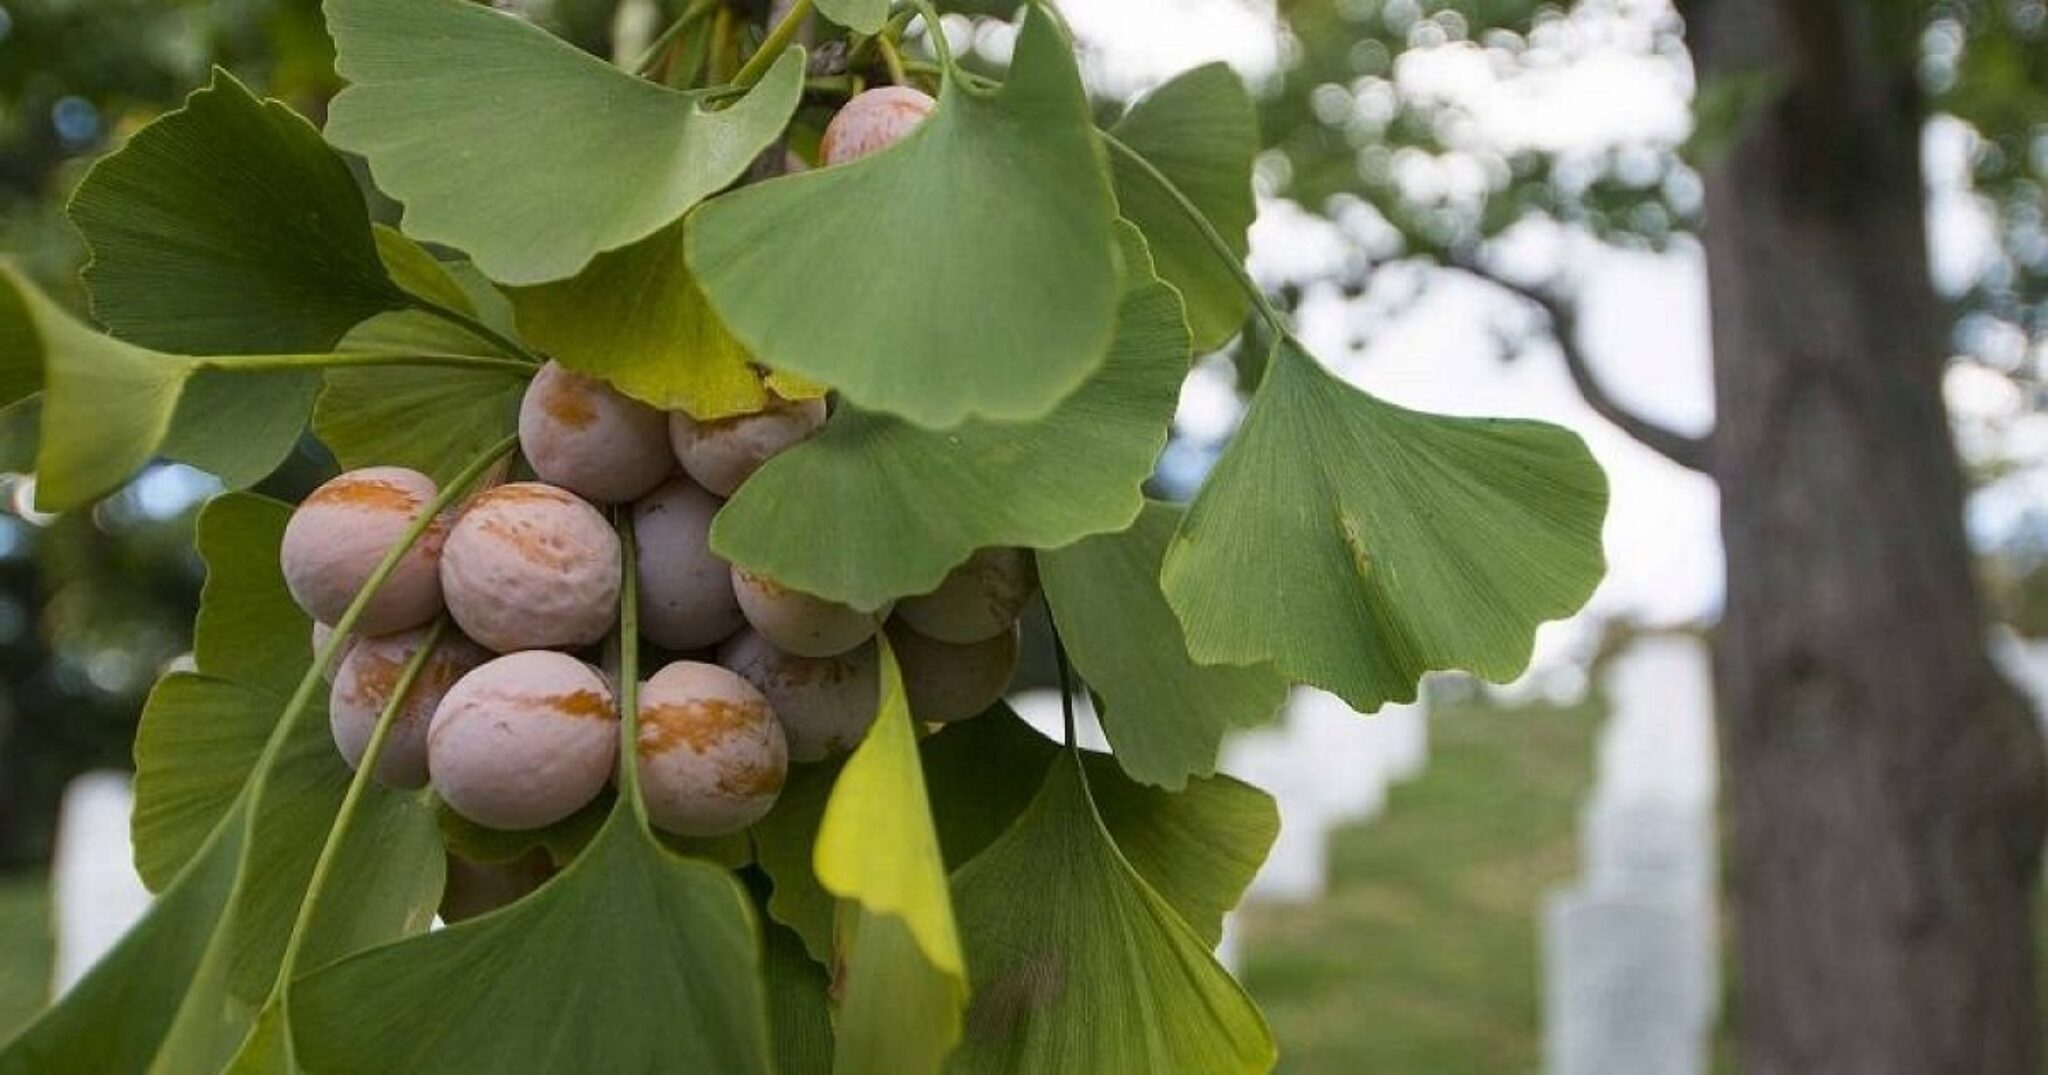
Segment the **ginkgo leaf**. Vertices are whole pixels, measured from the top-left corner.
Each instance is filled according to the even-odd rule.
[[[978,548],[993,546],[1053,547],[1127,526],[1143,506],[1142,490],[1166,439],[1189,358],[1188,336],[1174,291],[1150,274],[1141,239],[1127,225],[1120,228],[1131,274],[1119,311],[1115,341],[1100,371],[1049,414],[1030,422],[973,421],[940,433],[898,418],[842,405],[819,435],[776,457],[746,482],[716,518],[711,541],[719,555],[793,588],[871,610],[898,596],[929,591]]]
[[[313,126],[279,102],[260,100],[230,74],[216,68],[210,85],[189,95],[182,107],[142,127],[116,152],[95,163],[72,197],[68,212],[92,253],[84,275],[96,317],[114,336],[151,349],[188,354],[291,353],[325,350],[357,323],[379,312],[413,304],[391,280],[379,258],[362,193],[346,166]]]
[[[191,94],[181,108],[155,119],[94,165],[72,198],[68,212],[93,255],[83,274],[97,317],[116,338],[156,351],[194,355],[317,352],[327,350],[354,324],[373,314],[416,304],[390,277],[382,261],[361,192],[346,166],[309,123],[278,102],[260,100],[232,76],[217,69],[209,86]],[[252,484],[275,470],[296,446],[321,379],[315,370],[286,369],[255,372],[196,371],[186,378],[154,451],[213,473],[232,489]],[[140,465],[125,453],[119,462]]]
[[[771,922],[765,924],[763,970],[777,1075],[829,1075],[834,1062],[834,1042],[829,995],[829,979],[822,967],[808,956],[800,938],[792,931]]]
[[[0,266],[0,322],[0,369],[35,369],[42,392],[41,437],[37,458],[37,506],[42,510],[62,510],[85,504],[116,487],[149,461],[168,433],[184,380],[198,368],[192,360],[156,353],[95,332],[83,326],[28,284],[11,266]]]
[[[443,263],[424,247],[395,229],[376,223],[372,229],[377,254],[393,282],[408,293],[446,309],[473,316],[478,312],[471,296]]]
[[[792,765],[774,809],[751,829],[756,858],[773,883],[767,905],[769,916],[796,933],[813,959],[824,965],[833,961],[833,934],[837,899],[817,881],[813,865],[818,829],[842,764],[835,761]]]
[[[1279,814],[1271,796],[1225,775],[1190,779],[1183,790],[1169,791],[1132,781],[1109,755],[1083,750],[1082,757],[1094,799],[1113,840],[1131,864],[1197,934],[1212,945],[1220,938],[1223,915],[1238,904],[1279,833]],[[956,872],[1008,829],[1029,804],[1061,749],[1001,705],[980,717],[951,725],[923,743],[925,768],[944,854]]]
[[[760,411],[773,399],[764,373],[750,362],[748,353],[711,311],[683,256],[684,225],[679,222],[633,245],[599,255],[573,279],[511,290],[522,334],[564,366],[605,379],[626,394],[665,410],[684,410],[699,419],[709,420]],[[823,395],[822,387],[794,393],[783,383],[783,396],[811,399]]]
[[[418,366],[329,370],[313,412],[312,429],[345,469],[376,465],[406,466],[443,482],[479,453],[515,431],[518,408],[529,378],[515,371]],[[416,311],[381,315],[357,327],[340,343],[343,351],[464,354],[485,357],[495,353],[465,330]]]
[[[1269,1031],[1251,1000],[1215,960],[1206,944],[1121,854],[1096,811],[1078,755],[1070,753],[1051,764],[1038,795],[1011,829],[957,873],[954,884],[975,991],[963,1039],[949,1071],[1054,1074],[1083,1071],[1210,1073],[1268,1072],[1278,1057]]]
[[[445,930],[367,951],[315,971],[295,985],[290,1008],[293,1037],[306,1068],[323,1073],[588,1071],[617,1072],[685,1071],[767,1073],[769,1048],[756,931],[744,893],[728,872],[664,850],[622,799],[589,847],[561,873],[518,903]]]
[[[730,184],[779,134],[799,102],[804,72],[803,52],[790,49],[749,94],[716,111],[705,92],[678,92],[615,68],[516,16],[464,0],[327,0],[325,7],[339,74],[351,84],[331,101],[326,130],[329,141],[365,157],[379,186],[403,204],[406,234],[466,251],[490,277],[508,284],[529,284],[572,277],[597,254],[642,240],[675,220],[700,200]]]
[[[828,383],[857,405],[933,428],[949,428],[973,417],[1016,421],[1044,416],[1100,366],[1109,346],[1119,294],[1111,186],[1071,47],[1049,14],[1034,4],[1021,29],[1007,85],[986,92],[949,73],[935,112],[896,146],[857,161],[771,180],[718,197],[694,213],[686,239],[689,261],[710,300],[735,335],[765,364]]]
[[[201,515],[201,547],[210,567],[195,652],[197,675],[177,674],[154,697],[137,744],[137,858],[146,876],[174,875],[133,933],[75,990],[0,1055],[0,1072],[33,1071],[215,1071],[236,1053],[274,982],[286,942],[352,775],[332,744],[323,707],[310,696],[297,708],[269,690],[288,676],[304,689],[308,672],[307,621],[282,593],[277,554],[289,507],[240,493],[215,500]],[[421,798],[370,786],[347,838],[336,846],[323,901],[307,923],[304,958],[321,961],[427,927],[440,891],[443,864],[431,816]],[[163,692],[202,681],[198,704],[164,705]]]
[[[889,0],[818,0],[817,9],[827,18],[858,33],[872,35],[879,31],[886,21],[890,6]]]
[[[1163,584],[1196,661],[1221,664],[1269,663],[1287,677],[1329,690],[1361,712],[1416,699],[1419,680],[1427,671],[1458,667],[1496,682],[1511,680],[1527,666],[1538,624],[1572,614],[1589,598],[1605,569],[1600,537],[1608,496],[1605,476],[1576,434],[1533,421],[1457,418],[1419,413],[1384,402],[1334,378],[1291,340],[1281,340],[1241,428],[1187,514],[1163,564]]]
[[[1260,146],[1256,109],[1240,78],[1228,66],[1217,62],[1186,71],[1145,96],[1111,128],[1111,134],[1157,169],[1197,206],[1241,261],[1249,249],[1248,232],[1256,212],[1252,186],[1253,165]],[[1206,240],[1172,196],[1143,169],[1122,156],[1112,154],[1117,197],[1122,214],[1145,233],[1161,275],[1183,295],[1197,352],[1214,351],[1236,334],[1250,305],[1230,266],[1220,262]]]
[[[1150,502],[1130,529],[1038,553],[1039,575],[1063,642],[1077,669],[1101,700],[1101,722],[1119,764],[1134,779],[1178,790],[1190,776],[1212,774],[1223,738],[1229,730],[1266,721],[1284,700],[1288,684],[1269,668],[1198,664],[1189,657],[1180,624],[1160,589],[1159,568],[1182,515],[1178,507]]]
[[[966,998],[966,973],[911,719],[894,656],[883,638],[880,643],[880,715],[836,779],[818,831],[813,865],[819,884],[839,899],[836,947],[840,957],[838,1047],[834,1070],[839,1075],[922,1075],[935,1072],[959,1036],[961,1010]]]

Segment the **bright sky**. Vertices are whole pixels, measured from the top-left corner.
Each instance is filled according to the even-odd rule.
[[[1436,274],[1417,303],[1378,319],[1333,294],[1311,297],[1301,313],[1301,335],[1336,371],[1363,388],[1408,406],[1451,413],[1534,417],[1560,422],[1582,433],[1611,476],[1614,497],[1605,539],[1612,569],[1586,617],[1544,630],[1538,664],[1569,680],[1566,657],[1589,641],[1596,616],[1623,614],[1661,625],[1711,618],[1720,603],[1722,576],[1716,496],[1712,483],[1664,461],[1602,421],[1585,406],[1549,347],[1504,365],[1492,326],[1512,332],[1532,315],[1519,302],[1462,275]],[[1650,27],[1669,12],[1661,2],[1606,0],[1573,16],[1565,61],[1509,82],[1501,80],[1480,50],[1462,45],[1409,54],[1396,74],[1403,92],[1441,94],[1469,105],[1482,140],[1568,151],[1636,137],[1681,138],[1689,122],[1690,74],[1680,62],[1652,53]],[[1711,426],[1712,404],[1703,259],[1690,243],[1664,255],[1613,253],[1551,228],[1520,235],[1502,251],[1507,263],[1539,274],[1562,265],[1578,288],[1586,347],[1615,394],[1644,413],[1693,433]],[[1270,75],[1283,50],[1267,0],[1120,0],[1069,5],[1067,16],[1090,49],[1090,80],[1105,92],[1137,92],[1201,61],[1225,59],[1255,83]],[[1948,284],[1968,279],[1993,240],[1988,219],[1965,189],[1968,132],[1951,122],[1928,132],[1936,278]],[[1311,275],[1341,254],[1328,225],[1284,204],[1268,202],[1253,232],[1253,268],[1264,280]],[[1974,416],[2010,418],[2025,407],[2002,379],[1964,372],[1949,390],[1967,434]],[[1237,404],[1222,378],[1198,379],[1184,398],[1182,428],[1197,433],[1228,430]],[[2039,473],[2013,495],[1980,498],[1974,516],[1981,529],[1996,529],[2025,504],[2048,501]],[[2048,458],[2048,419],[2001,422],[1999,449]],[[1364,350],[1350,352],[1346,340],[1367,328]]]

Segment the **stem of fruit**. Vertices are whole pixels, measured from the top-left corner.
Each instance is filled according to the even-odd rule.
[[[874,39],[892,83],[899,86],[910,85],[902,56],[896,44],[886,36],[881,36]]]
[[[1215,255],[1229,270],[1260,316],[1273,330],[1277,338],[1287,338],[1289,330],[1285,319],[1245,268],[1242,260],[1231,248],[1202,210],[1169,178],[1146,158],[1106,130],[1097,132],[1110,150],[1136,167],[1165,193],[1202,236]]]
[[[414,308],[465,330],[479,339],[490,344],[507,357],[518,359],[535,366],[543,364],[544,359],[518,341],[499,332],[471,315],[425,300],[417,300]]]
[[[1073,698],[1076,686],[1072,667],[1052,609],[1048,600],[1046,606],[1048,627],[1051,635],[1059,678],[1065,742],[1071,748],[1077,743],[1075,710]]]
[[[760,46],[733,77],[732,84],[743,89],[750,88],[757,83],[795,39],[811,12],[813,0],[798,0],[770,30]]]
[[[285,707],[265,749],[265,760],[259,763],[259,773],[267,770],[267,763],[305,711],[324,672],[334,664],[363,610],[382,588],[404,558],[438,519],[441,512],[451,505],[493,465],[517,446],[517,434],[508,436],[476,458],[446,484],[377,565],[334,626],[331,635],[301,679]],[[328,848],[339,845],[335,832],[346,827],[355,801],[354,788],[371,768],[377,744],[375,738],[339,811],[321,858],[326,859]],[[316,898],[325,876],[317,865],[300,906],[300,922],[294,924],[294,935],[301,933],[303,923],[310,920],[309,906]],[[290,982],[290,963],[284,963],[273,985],[273,996],[280,996]],[[379,736],[385,721],[380,717]]]
[[[328,876],[351,827],[360,800],[374,774],[390,730],[448,624],[444,615],[433,624],[418,650],[408,660],[377,720],[376,726],[348,786],[334,822],[317,859],[284,950],[271,999],[282,1001]]]
[[[913,9],[924,19],[926,36],[931,42],[934,53],[941,67],[950,72],[955,69],[950,43],[935,7],[929,0],[914,0]]]
[[[684,33],[710,15],[717,8],[719,0],[696,0],[649,44],[629,69],[638,77],[648,77],[655,71],[668,49]]]
[[[434,367],[493,371],[530,376],[536,371],[533,364],[520,359],[427,352],[391,352],[369,351],[279,355],[240,355],[212,356],[196,361],[196,369],[236,372],[254,372],[395,366]]]
[[[616,516],[622,552],[618,649],[620,737],[620,771],[618,782],[620,793],[628,799],[643,828],[648,823],[645,805],[642,801],[638,768],[639,700],[638,660],[639,656],[637,561],[637,545],[629,511]]]

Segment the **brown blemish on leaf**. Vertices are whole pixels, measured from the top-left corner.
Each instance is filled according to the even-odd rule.
[[[968,1032],[981,1040],[1007,1040],[1021,1022],[1034,1012],[1047,1008],[1064,993],[1066,986],[1065,960],[1058,951],[1047,951],[1025,957],[976,991],[967,1018]]]
[[[722,699],[696,699],[687,702],[644,705],[641,710],[637,750],[642,758],[651,758],[666,753],[678,744],[688,745],[695,753],[702,754],[731,737],[746,734],[761,726],[770,718],[764,701],[734,702]]]
[[[323,485],[307,497],[304,506],[333,506],[409,515],[419,508],[421,501],[413,492],[390,480],[378,478],[350,478],[344,477]]]
[[[1372,568],[1372,562],[1356,522],[1349,514],[1340,510],[1338,516],[1341,533],[1358,575],[1362,579],[1370,577]]]

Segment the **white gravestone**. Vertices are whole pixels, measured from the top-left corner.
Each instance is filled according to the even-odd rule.
[[[129,827],[133,801],[130,777],[125,773],[104,771],[85,774],[68,785],[62,801],[52,871],[55,944],[53,994],[60,995],[77,982],[147,910],[152,898],[134,869]]]
[[[1614,662],[1606,683],[1612,713],[1600,741],[1597,785],[1582,817],[1583,877],[1550,897],[1543,922],[1546,1071],[1551,1075],[1700,1075],[1705,1070],[1718,995],[1715,812],[1716,778],[1710,660],[1701,641],[1676,635],[1641,640]]]

